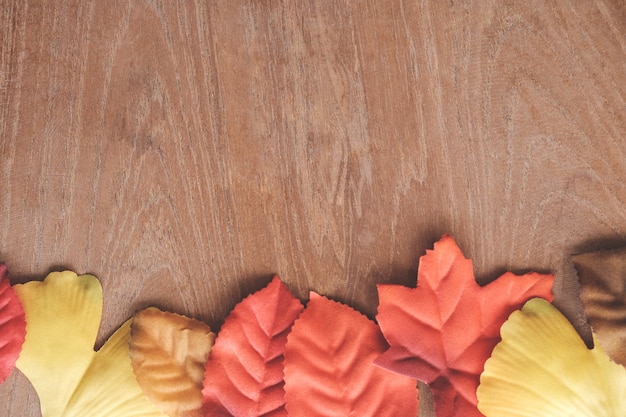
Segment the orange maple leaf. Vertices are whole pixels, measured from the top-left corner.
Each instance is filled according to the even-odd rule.
[[[390,348],[376,359],[376,364],[387,369],[418,379],[428,384],[431,388],[436,412],[439,417],[458,416],[471,417],[483,415],[477,409],[476,392],[485,363],[493,349],[500,340],[499,330],[510,314],[521,307],[530,298],[541,297],[551,301],[553,297],[551,292],[554,276],[534,273],[517,276],[509,272],[483,287],[476,283],[471,260],[465,258],[453,238],[446,235],[420,259],[417,289],[394,285],[378,285],[379,303],[377,319]]]

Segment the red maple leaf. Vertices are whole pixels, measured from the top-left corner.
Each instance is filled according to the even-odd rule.
[[[202,392],[205,415],[215,417],[234,416],[238,417],[279,416],[286,416],[283,374],[283,353],[288,334],[294,321],[303,309],[302,303],[294,297],[276,275],[267,287],[251,295],[238,304],[228,316],[218,335],[207,362]]]
[[[465,258],[452,237],[446,235],[429,251],[420,258],[417,289],[394,285],[378,285],[379,303],[377,319],[382,331],[390,346],[387,351],[377,358],[376,364],[390,370],[421,380],[431,387],[437,417],[461,416],[465,417],[482,416],[476,407],[477,401],[476,392],[484,365],[500,338],[499,330],[510,314],[521,307],[530,298],[541,297],[551,301],[553,297],[551,292],[554,276],[533,273],[517,276],[511,273],[506,273],[494,281],[482,287],[476,283],[471,260]]]
[[[26,328],[25,315],[22,305],[15,292],[10,284],[6,267],[3,263],[0,263],[0,383],[6,379],[14,367],[25,339]]]

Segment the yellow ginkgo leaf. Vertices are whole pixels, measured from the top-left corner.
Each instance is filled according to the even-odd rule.
[[[133,319],[130,343],[130,351],[131,363],[137,379],[147,397],[170,417],[202,417],[202,384],[204,376],[205,365],[214,342],[215,336],[207,325],[197,320],[174,313],[164,312],[151,306],[137,313]]]
[[[39,397],[43,417],[140,417],[165,417],[145,396],[133,375],[128,349],[128,342],[130,335],[130,321],[126,322],[106,343],[98,352],[94,351],[102,310],[102,289],[98,279],[90,275],[78,276],[70,271],[52,273],[42,282],[31,282],[14,287],[24,307],[27,325],[27,335],[16,367],[30,380]]]
[[[623,417],[626,407],[626,369],[610,360],[597,344],[594,349],[588,349],[571,324],[554,306],[542,299],[532,299],[526,303],[522,310],[514,312],[501,329],[502,340],[496,347],[486,364],[477,393],[479,410],[487,417],[598,417]]]

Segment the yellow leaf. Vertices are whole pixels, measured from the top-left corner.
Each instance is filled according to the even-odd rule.
[[[131,361],[137,380],[148,398],[170,417],[202,417],[202,385],[205,367],[215,336],[207,325],[199,321],[180,315],[161,311],[153,307],[138,312],[133,319],[130,343],[130,353]]]
[[[626,407],[626,369],[612,362],[597,344],[594,349],[588,349],[571,324],[557,309],[545,300],[533,299],[526,303],[522,310],[513,313],[501,329],[502,340],[496,347],[486,364],[477,393],[479,410],[487,417],[598,417],[623,417]]]
[[[94,347],[102,313],[102,290],[99,281],[91,275],[78,276],[70,271],[52,273],[42,282],[31,282],[14,287],[24,307],[27,324],[27,335],[17,365],[18,369],[27,376],[39,396],[43,417],[135,417],[164,417],[162,413],[150,403],[137,383],[133,373],[128,352],[128,341],[130,334],[130,321],[126,322],[106,343],[100,351],[95,352]]]

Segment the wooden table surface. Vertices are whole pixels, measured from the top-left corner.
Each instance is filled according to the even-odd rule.
[[[376,282],[415,285],[418,257],[445,233],[451,233],[474,264],[479,282],[488,282],[506,270],[555,272],[557,303],[583,332],[584,319],[576,299],[578,286],[569,254],[626,243],[626,3],[620,0],[549,1],[257,1],[2,1],[0,12],[0,257],[8,265],[13,283],[43,278],[49,271],[67,268],[100,277],[105,294],[100,343],[137,309],[152,305],[200,318],[216,329],[236,302],[265,285],[276,272],[302,301],[311,290],[349,304],[373,318],[377,307]],[[0,388],[2,416],[39,416],[38,399],[26,379],[16,370]],[[433,415],[425,400],[421,416]]]

